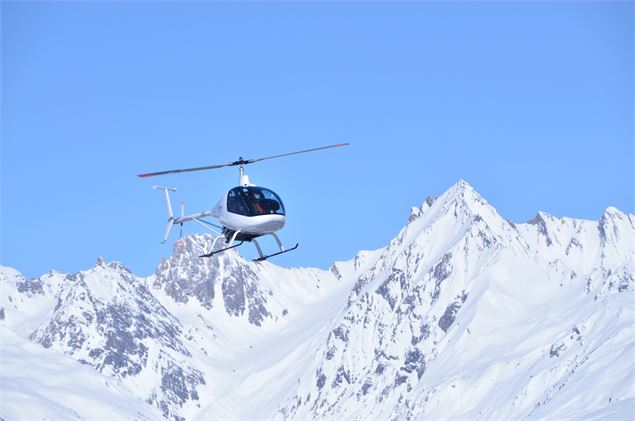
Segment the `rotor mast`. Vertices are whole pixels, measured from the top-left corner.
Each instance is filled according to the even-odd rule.
[[[240,164],[239,165],[239,185],[243,187],[246,187],[250,185],[249,177],[244,172],[244,166],[243,161],[244,163],[243,157],[240,157],[239,160]]]

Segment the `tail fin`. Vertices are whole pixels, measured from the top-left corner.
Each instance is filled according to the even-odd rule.
[[[163,187],[159,186],[153,186],[153,189],[158,190],[163,190],[165,194],[168,216],[168,220],[165,232],[162,243],[166,242],[171,230],[174,223],[174,218],[170,199],[169,194],[170,191],[176,191],[176,188]]]

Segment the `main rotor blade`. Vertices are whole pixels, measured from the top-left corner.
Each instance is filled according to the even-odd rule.
[[[178,173],[196,171],[212,169],[220,168],[228,166],[239,165],[235,163],[230,163],[215,165],[206,166],[189,168],[183,169],[179,169],[163,171],[150,173],[140,174],[137,176],[142,178],[146,177]]]
[[[350,144],[348,143],[343,143],[341,144],[337,144],[326,146],[315,148],[299,151],[288,153],[272,156],[262,158],[254,159],[250,159],[245,163],[252,163],[270,159],[282,157],[292,155],[304,153],[321,150],[331,148],[347,146]]]
[[[245,165],[265,160],[287,156],[304,153],[338,147],[348,146],[350,143],[343,143],[341,144],[337,144],[288,153],[256,159],[244,159],[241,157],[238,161],[222,164],[206,166],[188,168],[163,171],[150,173],[140,174],[137,176],[142,178],[161,175],[197,171],[220,168],[230,166]]]

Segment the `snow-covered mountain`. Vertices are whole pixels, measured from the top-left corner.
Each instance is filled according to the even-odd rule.
[[[28,281],[12,268],[0,268],[0,323],[2,331],[0,417],[11,420],[27,417],[77,419],[104,417],[127,419],[227,419],[337,419],[510,418],[635,418],[635,217],[609,207],[597,222],[556,217],[541,212],[524,225],[508,222],[463,180],[436,199],[428,198],[420,208],[413,208],[405,228],[383,249],[359,252],[351,261],[335,263],[329,270],[282,268],[268,262],[252,263],[232,251],[207,259],[197,257],[212,244],[209,235],[192,235],[175,242],[172,258],[162,262],[152,277],[137,277],[119,263],[105,263],[101,258],[92,269],[69,275],[52,272]]]

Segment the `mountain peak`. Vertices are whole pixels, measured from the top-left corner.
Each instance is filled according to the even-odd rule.
[[[482,200],[482,198],[478,192],[466,181],[464,179],[460,179],[451,187],[450,187],[446,193],[450,193],[464,197],[472,197],[474,196]]]
[[[495,213],[495,211],[488,203],[469,183],[461,179],[451,187],[442,195],[432,203],[447,210],[451,208],[455,209],[454,214],[460,208],[469,214],[473,214],[477,215]]]
[[[460,178],[454,186],[455,187],[463,189],[471,189],[473,190],[472,186],[465,180]]]
[[[544,224],[546,219],[549,219],[550,215],[550,214],[547,213],[542,211],[538,211],[533,217],[526,222],[528,224],[533,225]]]
[[[614,206],[610,206],[606,208],[603,214],[604,215],[614,215],[620,217],[624,216],[625,214]]]
[[[494,225],[499,225],[495,222],[501,218],[496,211],[468,182],[463,179],[459,179],[456,183],[447,190],[440,196],[428,196],[419,208],[415,207],[411,208],[408,220],[408,225],[419,219],[424,215],[431,215],[432,221],[437,219],[444,215],[450,214],[462,224],[478,216],[490,223]]]

